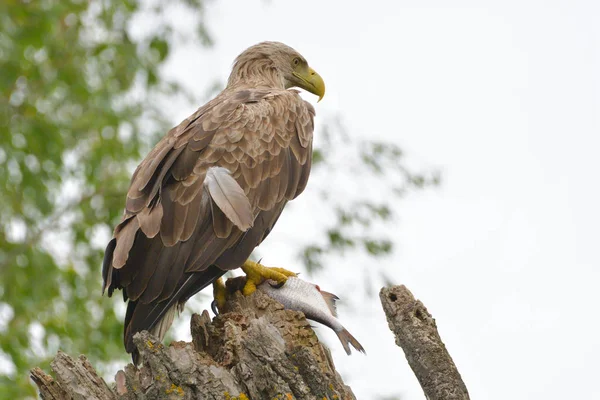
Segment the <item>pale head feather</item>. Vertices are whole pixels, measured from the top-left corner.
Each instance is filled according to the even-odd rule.
[[[227,86],[228,88],[237,87],[259,87],[263,86],[271,88],[277,88],[284,89],[293,86],[292,81],[293,63],[294,59],[299,58],[302,62],[307,63],[302,55],[292,48],[280,42],[272,42],[268,41],[251,46],[239,55],[234,62]]]

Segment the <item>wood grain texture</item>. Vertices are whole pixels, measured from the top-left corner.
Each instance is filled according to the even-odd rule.
[[[31,370],[31,378],[39,388],[42,399],[47,399],[100,400],[110,400],[115,398],[115,395],[103,379],[98,375],[85,356],[82,355],[75,359],[60,351],[51,363],[51,367],[54,372],[56,379],[44,373],[40,368],[35,368]]]
[[[396,338],[396,344],[401,347],[428,400],[469,400],[469,394],[458,370],[440,337],[435,321],[421,301],[415,299],[413,295],[404,285],[382,288],[380,292],[380,299],[390,327]]]

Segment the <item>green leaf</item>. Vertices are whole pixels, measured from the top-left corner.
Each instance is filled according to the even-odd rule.
[[[164,61],[167,57],[169,53],[169,43],[164,40],[160,38],[156,37],[154,37],[151,42],[150,44],[150,48],[154,50],[158,53],[158,61],[160,62]]]

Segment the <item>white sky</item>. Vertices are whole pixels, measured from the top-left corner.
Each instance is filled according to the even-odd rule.
[[[352,136],[393,140],[424,165],[440,166],[444,182],[439,190],[416,194],[397,204],[398,224],[391,232],[398,238],[398,253],[384,265],[396,282],[406,284],[436,318],[442,336],[463,377],[473,399],[539,399],[600,398],[597,361],[600,357],[598,310],[600,199],[598,171],[600,88],[600,1],[333,1],[272,2],[246,1],[213,3],[208,10],[209,27],[217,42],[213,51],[186,47],[173,54],[168,72],[189,83],[197,93],[203,93],[215,77],[225,80],[234,57],[247,47],[263,40],[279,40],[296,48],[325,79],[328,94],[317,106],[317,120],[340,112]],[[346,356],[333,333],[322,327],[318,332],[331,347],[336,365],[360,400],[398,394],[405,400],[424,398],[421,390],[387,327],[377,296],[363,299],[351,272],[369,267],[362,259],[346,258],[310,280],[348,300],[340,319],[365,347],[368,355]],[[311,184],[292,211],[285,215],[260,251],[274,264],[299,270],[294,244],[281,239],[295,234],[310,238],[315,222],[307,218]],[[191,113],[197,106],[172,103],[174,125]],[[177,14],[183,28],[190,16]]]

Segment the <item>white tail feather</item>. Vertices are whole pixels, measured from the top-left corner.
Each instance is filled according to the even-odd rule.
[[[178,309],[177,310],[177,305],[172,305],[169,309],[163,316],[160,320],[150,331],[150,333],[158,338],[160,342],[162,342],[168,330],[171,326],[173,322],[174,318],[177,313]]]

